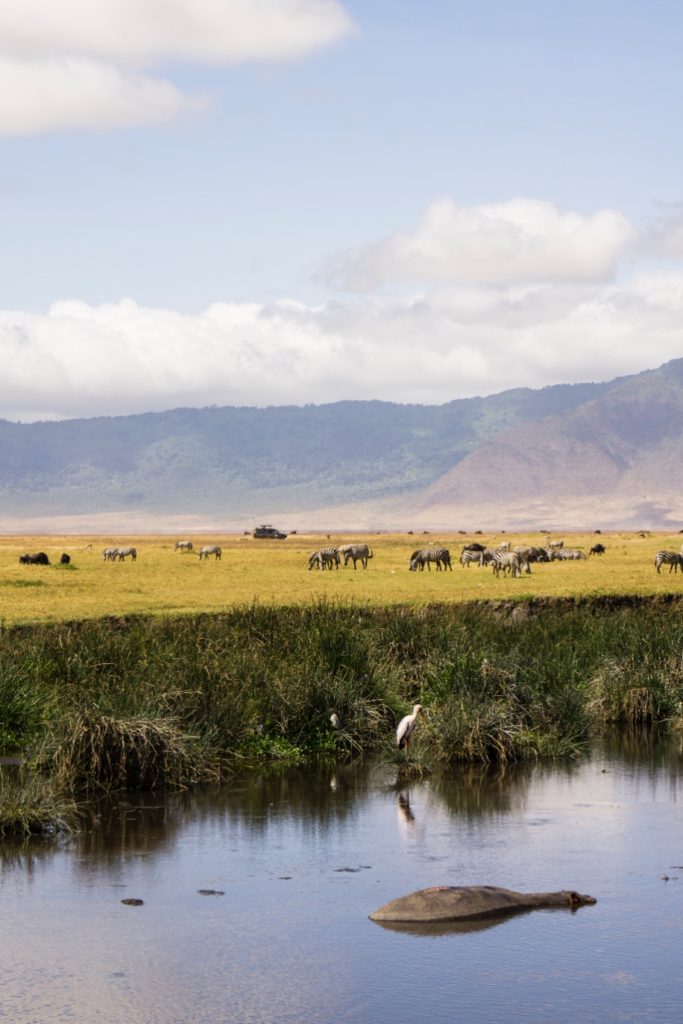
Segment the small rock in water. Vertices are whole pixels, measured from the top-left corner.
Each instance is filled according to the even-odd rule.
[[[224,891],[212,889],[199,889],[198,893],[206,896],[221,895],[221,896],[225,894]]]
[[[130,906],[141,906],[145,903],[142,899],[136,898],[125,898],[121,900],[122,904]]]

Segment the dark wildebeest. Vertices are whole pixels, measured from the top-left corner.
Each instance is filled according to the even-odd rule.
[[[66,565],[70,564],[71,560],[69,554],[65,553],[64,552],[61,556],[60,560],[60,564],[65,565]]]
[[[589,555],[603,555],[606,550],[605,546],[601,543],[597,543],[590,548]]]
[[[19,559],[20,564],[28,564],[49,565],[50,563],[47,555],[43,552],[39,552],[37,553],[21,555]]]

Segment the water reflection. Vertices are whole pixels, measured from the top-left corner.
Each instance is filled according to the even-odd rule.
[[[515,767],[505,772],[467,768],[397,787],[388,769],[368,765],[328,766],[234,778],[221,787],[103,800],[88,806],[83,832],[61,844],[34,841],[20,846],[0,845],[3,923],[12,940],[4,955],[3,1014],[15,1024],[56,1024],[67,1019],[137,1024],[257,1024],[298,1024],[309,1019],[347,1024],[420,1024],[453,1020],[453,1007],[472,1024],[503,1018],[511,1024],[638,1021],[677,1022],[683,916],[683,883],[660,877],[681,860],[683,818],[676,801],[683,768],[679,736],[612,735],[577,762]],[[479,883],[530,891],[576,888],[598,896],[598,905],[576,915],[546,910],[445,926],[376,928],[367,914],[387,900],[428,885]],[[420,977],[420,1001],[408,1004],[401,998],[406,977]],[[135,910],[120,904],[128,896],[145,900]],[[224,892],[219,899],[200,895],[202,889]]]

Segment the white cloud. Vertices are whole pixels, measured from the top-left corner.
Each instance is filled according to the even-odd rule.
[[[534,199],[518,198],[503,203],[463,207],[446,198],[430,204],[415,233],[400,233],[341,255],[327,273],[328,279],[349,290],[365,291],[387,284],[429,284],[462,283],[509,284],[567,281],[589,282],[609,280],[614,274],[618,260],[625,248],[635,237],[635,230],[620,211],[605,209],[587,216],[571,211],[563,211],[550,203]]]
[[[165,122],[182,112],[197,109],[203,105],[203,101],[189,98],[167,81],[121,70],[112,65],[81,58],[53,58],[39,61],[7,58],[0,55],[0,94],[12,99],[0,106],[0,135],[18,135],[55,131],[73,127],[106,128]]]
[[[0,86],[4,100],[0,110],[0,135],[18,135],[78,127],[101,128],[166,121],[180,112],[205,105],[201,98],[191,98],[166,79],[141,73],[164,62],[198,62],[230,65],[248,61],[283,61],[296,59],[345,35],[352,27],[350,19],[337,0],[60,0],[0,0]]]
[[[0,415],[12,419],[88,416],[216,404],[249,405],[321,403],[349,398],[434,403],[523,386],[606,379],[642,370],[683,355],[683,274],[642,275],[629,285],[593,285],[466,289],[450,288],[407,301],[385,298],[310,307],[290,300],[263,307],[255,304],[214,304],[197,316],[139,306],[131,300],[95,307],[76,301],[58,303],[45,315],[0,311]]]
[[[232,63],[255,60],[291,60],[336,40],[351,30],[351,20],[337,0],[59,0],[0,0],[0,38],[4,50],[16,55],[47,56],[58,54],[81,54],[146,66],[168,60]]]

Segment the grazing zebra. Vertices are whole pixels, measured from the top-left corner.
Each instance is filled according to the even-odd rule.
[[[683,555],[673,551],[665,550],[657,552],[654,563],[658,574],[660,571],[661,564],[669,564],[669,574],[672,570],[677,573],[679,565],[683,569]]]
[[[492,563],[493,574],[497,577],[502,571],[504,575],[507,571],[512,577],[517,577],[521,576],[522,568],[523,564],[519,552],[497,549],[494,553]]]
[[[587,558],[584,552],[578,549],[560,548],[562,549],[555,549],[555,558],[558,560],[581,560]]]
[[[548,548],[556,550],[564,548],[564,543],[563,539],[558,541],[550,541],[548,544]]]
[[[221,560],[222,550],[219,545],[207,545],[200,548],[198,553],[198,557],[201,562],[203,557],[207,561],[210,555],[214,555],[216,560]]]
[[[319,570],[323,570],[327,568],[332,569],[333,565],[338,569],[340,561],[339,552],[336,547],[327,547],[314,552],[310,555],[308,561],[309,572],[316,564]]]
[[[102,551],[103,560],[108,561],[115,561],[119,550],[115,547],[107,547]]]
[[[445,571],[446,567],[452,571],[452,568],[449,549],[441,547],[431,547],[433,548],[422,549],[414,551],[410,557],[409,568],[410,571],[415,571],[419,568],[422,572],[426,563],[429,572],[431,570],[430,566],[432,561],[436,564],[437,571],[441,571],[442,565]]]
[[[344,566],[346,567],[350,559],[354,562],[352,563],[355,571],[357,560],[361,562],[363,568],[367,569],[368,560],[374,556],[367,544],[348,544],[338,548],[339,554],[344,558]]]
[[[137,551],[135,547],[128,547],[124,548],[119,548],[115,549],[114,560],[124,561],[127,556],[130,556],[133,561],[136,561],[137,555]]]
[[[174,548],[174,552],[179,550],[184,553],[192,552],[194,548],[191,540],[176,541]]]
[[[478,551],[472,550],[468,548],[464,548],[461,553],[460,558],[460,562],[463,567],[469,567],[469,563],[475,563],[481,566],[485,549]]]

